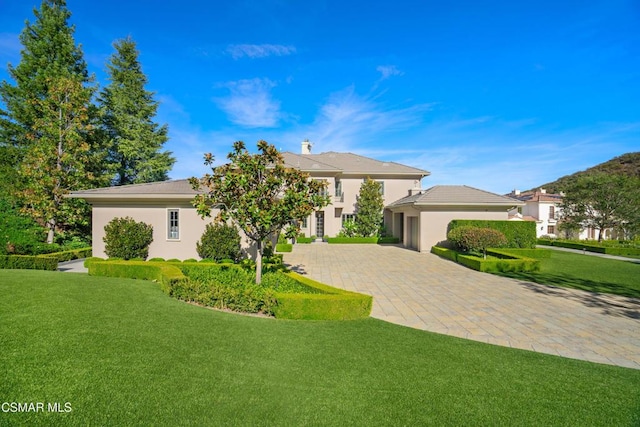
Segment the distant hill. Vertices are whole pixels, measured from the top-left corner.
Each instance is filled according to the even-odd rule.
[[[563,190],[567,183],[578,176],[596,173],[619,174],[623,175],[640,177],[640,152],[634,152],[621,155],[610,160],[587,169],[573,174],[564,176],[552,182],[544,184],[535,188],[542,188],[546,189],[548,193],[557,193]]]

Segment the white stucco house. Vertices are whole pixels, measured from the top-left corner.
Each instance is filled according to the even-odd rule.
[[[392,162],[386,162],[350,153],[331,152],[312,154],[310,142],[304,141],[300,154],[288,152],[282,153],[287,166],[309,173],[311,179],[327,181],[331,204],[308,217],[302,224],[302,232],[307,236],[335,236],[342,228],[343,223],[357,214],[356,197],[363,182],[368,178],[381,182],[385,206],[384,221],[388,232],[399,238],[402,246],[427,253],[432,246],[446,238],[447,224],[454,219],[482,219],[507,220],[509,211],[525,204],[520,201],[466,186],[436,186],[423,191],[421,180],[429,175],[428,171]],[[128,216],[153,226],[154,238],[149,251],[149,257],[176,258],[180,259],[197,258],[196,244],[210,219],[202,220],[190,202],[197,193],[186,179],[71,192],[70,197],[83,198],[92,205],[92,235],[94,256],[104,257],[104,226],[114,218]]]
[[[522,192],[518,190],[514,190],[506,196],[519,200],[525,204],[521,208],[512,210],[509,214],[509,220],[517,220],[534,221],[537,223],[536,232],[538,238],[545,236],[556,238],[564,237],[558,228],[562,217],[562,207],[563,193],[548,193],[543,187],[535,190]],[[591,239],[597,239],[598,231],[590,227],[586,227],[578,233],[578,238],[582,240]],[[605,235],[609,239],[612,235],[612,230],[606,230]]]

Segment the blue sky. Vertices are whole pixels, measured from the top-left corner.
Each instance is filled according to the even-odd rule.
[[[531,188],[628,152],[640,150],[640,0],[534,1],[327,1],[247,0],[120,1],[97,2],[67,0],[77,43],[82,44],[87,63],[101,85],[107,84],[104,69],[114,41],[130,35],[137,43],[144,72],[161,105],[157,120],[170,126],[168,148],[178,158],[170,177],[181,178],[203,174],[202,153],[211,152],[222,161],[236,140],[244,140],[251,148],[261,138],[286,151],[298,152],[304,138],[314,143],[313,152],[346,151],[419,167],[432,172],[423,182],[424,187],[440,184],[464,184],[499,193]],[[7,79],[6,62],[19,63],[19,33],[40,3],[34,0],[0,0],[0,79]]]

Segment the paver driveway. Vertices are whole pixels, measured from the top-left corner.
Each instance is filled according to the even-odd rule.
[[[430,254],[419,253],[395,246],[306,244],[296,245],[293,252],[285,254],[284,261],[297,271],[336,287],[368,294],[374,297],[372,317],[411,327],[489,343],[579,359],[640,369],[640,300],[544,286],[477,272]]]

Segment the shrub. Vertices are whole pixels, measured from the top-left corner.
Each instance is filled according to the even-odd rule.
[[[293,245],[292,244],[284,243],[280,243],[276,245],[276,251],[279,252],[292,252]]]
[[[136,222],[133,218],[127,217],[125,218],[115,218],[104,227],[105,233],[103,240],[105,243],[105,252],[109,258],[121,258],[127,260],[135,258],[147,259],[149,247],[153,240],[153,227],[143,222]]]
[[[200,241],[197,242],[196,247],[199,256],[204,259],[212,259],[218,261],[224,259],[231,259],[235,262],[240,259],[241,251],[240,236],[236,227],[227,224],[223,222],[214,223],[207,224]]]
[[[0,269],[25,269],[46,270],[53,271],[57,270],[58,264],[58,260],[53,257],[38,256],[18,255],[0,255]]]
[[[357,236],[357,230],[358,228],[354,220],[346,220],[343,225],[342,230],[338,233],[337,237],[353,237]]]
[[[452,242],[460,249],[465,252],[474,251],[481,252],[486,260],[486,249],[490,247],[501,247],[507,245],[506,237],[500,232],[494,229],[488,228],[482,228],[470,226],[461,226],[451,230],[448,234],[448,240]]]
[[[497,230],[504,234],[507,240],[507,246],[514,248],[535,248],[536,242],[536,223],[531,221],[511,221],[489,220],[461,220],[459,219],[450,221],[448,228],[449,232],[458,227],[463,226],[471,226],[483,228],[489,228]]]

